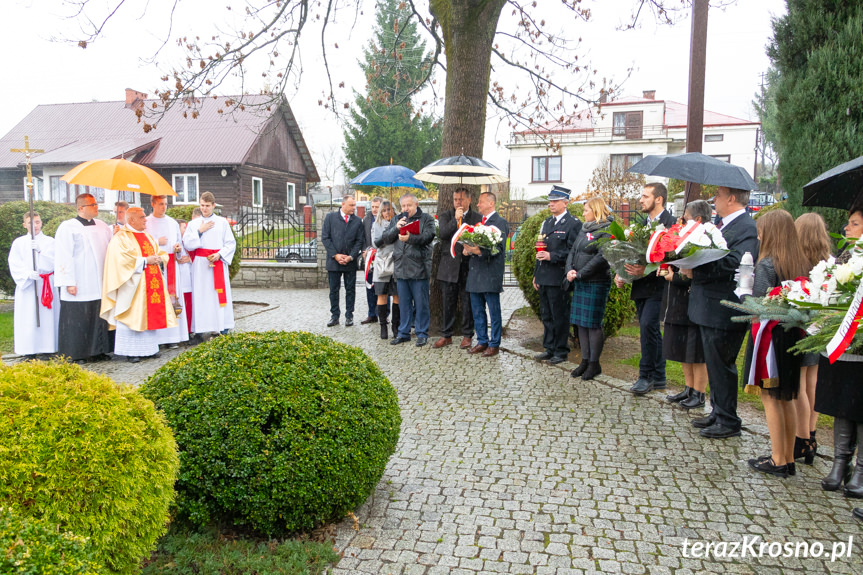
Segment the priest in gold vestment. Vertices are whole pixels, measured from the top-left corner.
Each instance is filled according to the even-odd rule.
[[[156,330],[177,326],[177,320],[160,267],[168,263],[168,254],[160,249],[155,239],[144,231],[146,227],[146,218],[142,208],[129,208],[126,214],[126,224],[113,237],[108,246],[103,277],[103,291],[100,316],[107,321],[111,329],[116,329],[115,355],[124,355],[133,363],[140,361],[142,357],[158,357],[159,339]]]

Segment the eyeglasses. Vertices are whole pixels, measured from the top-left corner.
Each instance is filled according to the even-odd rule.
[[[98,206],[98,203],[92,203],[90,204],[86,204],[80,207],[91,207]]]

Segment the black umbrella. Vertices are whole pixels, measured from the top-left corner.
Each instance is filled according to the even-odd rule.
[[[803,187],[803,194],[802,205],[840,208],[846,210],[863,201],[863,156],[835,167],[818,176]]]
[[[676,155],[648,155],[627,170],[629,172],[677,179],[689,182],[707,185],[712,185],[745,190],[759,190],[758,186],[744,168],[717,159],[697,152],[692,152]]]

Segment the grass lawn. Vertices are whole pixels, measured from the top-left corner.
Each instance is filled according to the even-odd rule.
[[[216,573],[224,575],[317,575],[323,573],[339,559],[339,554],[334,551],[332,543],[290,540],[274,540],[268,541],[227,537],[214,532],[195,532],[172,527],[168,533],[159,540],[157,550],[143,568],[142,575],[170,574],[177,575]]]
[[[286,229],[274,230],[271,236],[260,230],[248,233],[238,238],[238,243],[242,246],[248,246],[267,245],[280,246],[298,243],[304,243],[308,241],[304,236],[303,230],[299,228],[287,228]]]
[[[14,349],[13,328],[13,311],[0,313],[0,354],[6,354],[13,353]]]

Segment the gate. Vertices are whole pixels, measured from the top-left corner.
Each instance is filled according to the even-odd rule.
[[[316,262],[317,256],[316,250],[317,244],[314,210],[308,215],[301,211],[297,211],[278,203],[269,203],[262,206],[245,206],[240,208],[240,212],[232,217],[236,222],[234,227],[238,240],[237,248],[243,260],[274,260],[280,262]]]
[[[512,260],[514,252],[514,246],[518,231],[521,225],[527,217],[527,212],[526,203],[524,200],[502,201],[497,207],[497,211],[507,222],[509,226],[509,236],[506,242],[506,263],[503,281],[505,287],[518,286],[518,282],[512,271]]]

